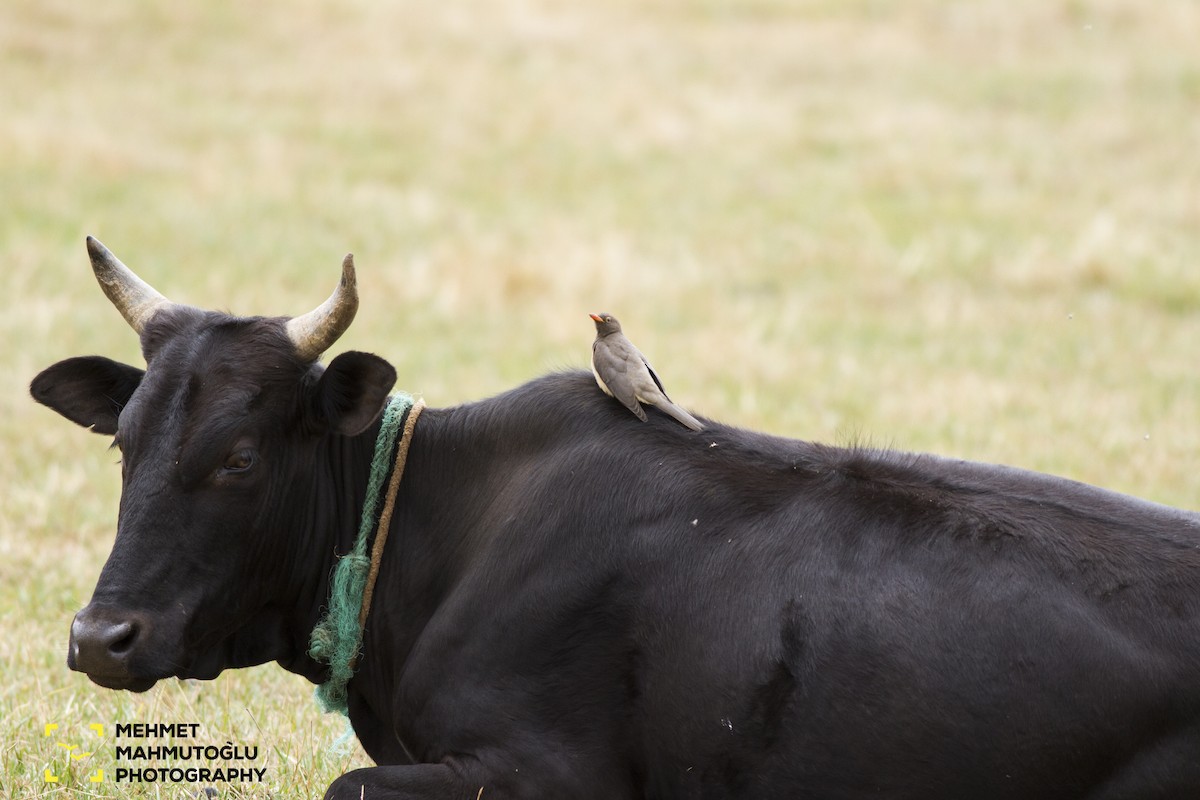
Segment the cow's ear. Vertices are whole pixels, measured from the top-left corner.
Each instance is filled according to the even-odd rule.
[[[356,435],[364,430],[380,416],[396,377],[395,369],[384,359],[369,353],[351,351],[340,354],[331,361],[316,385],[315,410],[318,420],[329,429],[347,435]]]
[[[118,415],[139,385],[144,374],[144,370],[99,356],[74,357],[57,363],[38,374],[31,383],[30,391],[36,401],[53,409],[68,419],[97,433],[111,435],[116,434]]]

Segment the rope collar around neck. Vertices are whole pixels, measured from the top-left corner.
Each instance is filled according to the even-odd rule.
[[[352,550],[338,560],[333,572],[328,608],[310,636],[309,655],[318,661],[329,665],[329,679],[317,688],[316,697],[325,712],[338,712],[348,715],[346,686],[354,672],[383,550],[386,543],[398,488],[402,477],[415,423],[425,403],[402,392],[389,398],[376,442],[359,529]],[[383,505],[379,511],[380,494],[386,480],[388,485]],[[367,552],[372,530],[377,530],[369,557]]]

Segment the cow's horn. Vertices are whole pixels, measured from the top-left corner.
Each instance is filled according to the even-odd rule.
[[[172,305],[170,301],[141,279],[112,254],[104,245],[92,236],[87,236],[87,247],[94,273],[103,291],[135,331],[140,335],[149,319],[160,309]]]
[[[343,261],[341,278],[332,295],[320,306],[304,315],[293,318],[286,323],[287,333],[302,360],[314,360],[327,350],[347,329],[355,316],[358,305],[355,270],[352,254],[348,254]]]

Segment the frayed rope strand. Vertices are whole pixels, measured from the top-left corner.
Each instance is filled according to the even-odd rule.
[[[412,397],[402,392],[391,397],[384,412],[382,424],[376,443],[359,529],[352,550],[339,560],[332,574],[329,604],[325,614],[311,633],[309,655],[316,660],[329,665],[329,679],[317,688],[316,697],[325,713],[338,712],[348,716],[346,685],[354,673],[354,663],[361,647],[362,629],[360,622],[364,592],[371,563],[367,550],[368,540],[375,523],[381,490],[390,470],[397,437],[405,417],[413,405]]]

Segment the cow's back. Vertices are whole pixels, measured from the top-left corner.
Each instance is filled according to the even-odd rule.
[[[1195,787],[1200,772],[1200,518],[1059,478],[1012,469],[866,450],[841,450],[763,439],[757,468],[750,453],[738,453],[731,468],[720,467],[721,450],[744,448],[745,434],[717,428],[694,468],[674,471],[676,513],[647,526],[627,520],[638,533],[629,569],[643,575],[640,634],[643,739],[660,788],[682,785],[708,797],[717,784],[746,797],[784,785],[823,796],[1058,797],[1128,789],[1123,782]]]

